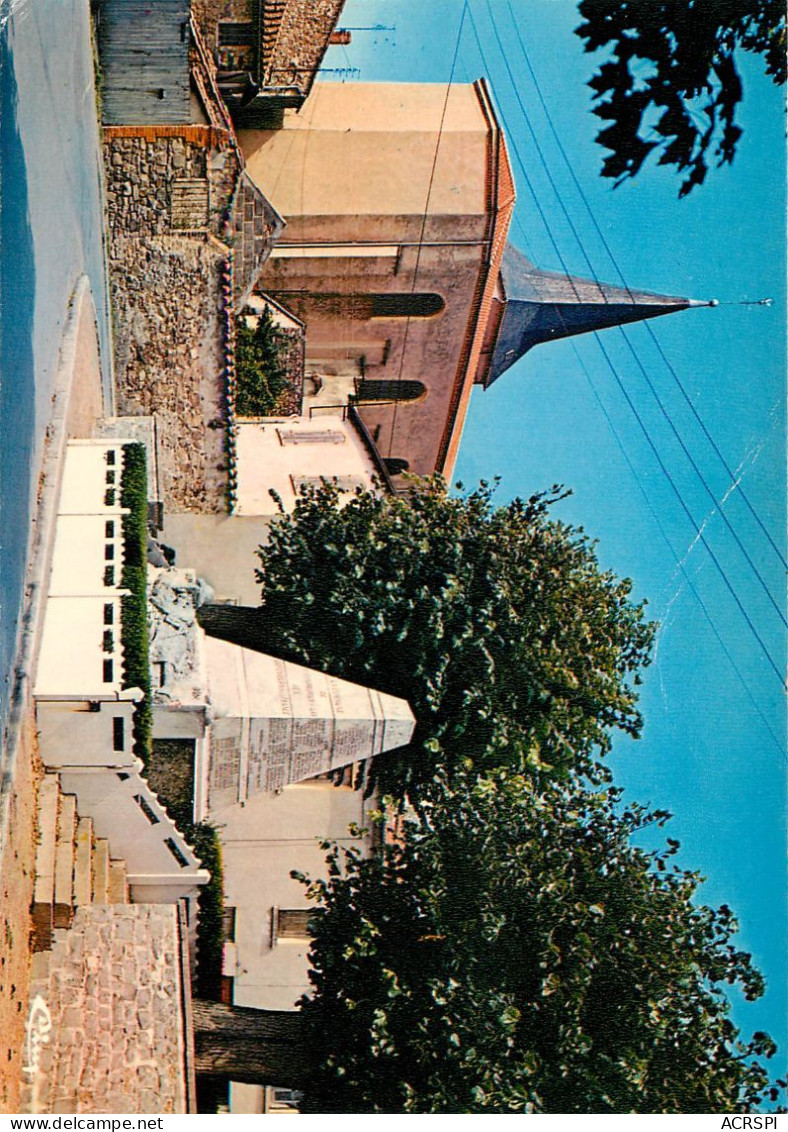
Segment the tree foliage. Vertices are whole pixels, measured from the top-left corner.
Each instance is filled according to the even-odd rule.
[[[750,1000],[762,994],[763,982],[747,955],[730,942],[737,925],[727,905],[715,910],[692,903],[700,877],[672,864],[677,842],[652,853],[632,846],[631,837],[650,825],[662,825],[669,815],[634,806],[624,810],[617,790],[595,792],[554,782],[537,790],[529,777],[498,771],[480,779],[474,772],[434,784],[418,821],[406,823],[397,841],[371,856],[332,847],[328,860],[328,879],[309,883],[316,905],[311,953],[313,996],[302,1000],[302,1018],[312,1065],[302,1112],[687,1112],[750,1111],[767,1088],[768,1074],[759,1057],[773,1055],[774,1043],[762,1032],[743,1042],[731,1021],[723,984],[736,984]]]
[[[654,627],[644,619],[642,605],[630,602],[631,583],[602,570],[584,533],[549,518],[559,490],[494,508],[489,484],[461,497],[451,497],[440,478],[415,482],[407,499],[360,491],[340,509],[337,489],[330,484],[303,492],[292,514],[279,515],[259,552],[265,646],[291,658],[408,699],[418,722],[411,745],[397,755],[385,754],[371,764],[371,780],[383,791],[401,798],[432,778],[437,766],[452,765],[460,750],[480,768],[502,764],[530,767],[533,772],[604,774],[598,757],[609,749],[613,728],[637,736],[642,721],[636,707],[637,672],[647,661]]]
[[[120,504],[129,511],[122,518],[123,540],[123,567],[120,582],[125,591],[121,599],[121,629],[123,656],[123,687],[139,687],[145,695],[135,706],[133,719],[134,753],[147,764],[149,759],[152,735],[152,718],[147,611],[147,541],[148,531],[147,460],[145,447],[138,442],[124,445],[120,487]]]
[[[610,153],[603,162],[603,175],[619,182],[636,175],[649,155],[658,155],[658,164],[672,166],[683,176],[680,197],[704,182],[712,156],[720,165],[732,162],[742,131],[736,116],[744,92],[736,61],[738,51],[761,54],[766,72],[777,84],[786,82],[786,16],[784,0],[639,0],[582,0],[578,7],[584,21],[576,30],[590,53],[607,47],[610,56],[589,82],[596,100],[594,113],[609,123],[596,138]]]
[[[284,358],[287,347],[287,337],[275,325],[270,311],[267,307],[262,311],[254,328],[248,326],[245,318],[238,319],[236,325],[236,369],[238,384],[236,407],[239,416],[267,416],[275,410],[277,402],[287,383],[286,367]]]

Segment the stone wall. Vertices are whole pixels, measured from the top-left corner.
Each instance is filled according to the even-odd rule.
[[[229,141],[220,149],[205,144],[210,131],[200,131],[193,139],[188,132],[140,131],[135,135],[121,129],[105,131],[104,148],[108,226],[110,234],[109,269],[115,329],[115,360],[118,413],[133,415],[156,415],[160,482],[165,506],[178,511],[221,511],[225,507],[226,477],[223,431],[225,416],[225,377],[220,335],[220,316],[224,301],[219,274],[224,254],[216,236],[225,230],[239,174],[239,160]],[[185,194],[178,198],[178,181],[198,188],[196,206]],[[203,187],[204,206],[200,206],[199,186]]]
[[[262,0],[262,78],[264,87],[290,85],[298,87],[304,96],[308,93],[343,8],[344,0]],[[253,50],[245,48],[219,48],[217,29],[220,19],[254,23],[254,4],[249,0],[193,0],[192,12],[209,47],[221,70],[252,69],[254,65]]]
[[[176,183],[189,179],[204,182],[209,205],[205,224],[194,226],[207,228],[218,236],[226,220],[239,172],[239,162],[235,152],[229,145],[224,150],[210,152],[204,142],[173,135],[129,136],[105,131],[104,147],[107,218],[111,235],[168,234],[180,227],[173,223],[173,189]]]
[[[23,1111],[33,1113],[183,1113],[187,1111],[187,1086],[185,1068],[186,1031],[184,1026],[180,936],[175,905],[88,905],[78,909],[71,928],[56,932],[57,940],[51,952],[40,952],[34,957],[30,991],[31,1008],[52,1021],[48,1041],[40,1047],[38,1067],[23,1092]]]
[[[118,127],[104,129],[104,143],[110,279],[115,331],[115,365],[118,413],[130,415],[156,415],[160,480],[165,507],[175,511],[219,512],[226,508],[228,474],[225,435],[227,420],[227,366],[223,329],[229,311],[249,294],[283,222],[242,170],[242,158],[231,131],[209,126],[163,127]],[[227,293],[222,274],[232,247],[236,264],[235,293]]]
[[[276,40],[270,53],[264,60],[264,82],[273,86],[288,84],[297,85],[306,96],[309,91],[343,7],[344,0],[287,0]]]
[[[111,248],[110,273],[115,322],[116,377],[118,412],[131,415],[156,415],[159,476],[165,506],[175,511],[219,512],[225,508],[226,462],[224,448],[225,384],[220,322],[223,301],[220,282],[225,257],[220,247],[208,240],[182,236],[114,237]]]

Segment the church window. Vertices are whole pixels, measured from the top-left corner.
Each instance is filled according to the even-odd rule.
[[[236,929],[236,908],[232,906],[224,906],[222,914],[222,939],[227,942],[235,941]]]
[[[406,292],[404,293],[380,293],[372,295],[371,317],[383,318],[402,317],[431,317],[440,313],[445,307],[444,301],[438,293],[416,292]]]
[[[123,716],[115,716],[113,719],[113,749],[116,751],[123,751],[125,746],[125,722]]]
[[[398,401],[402,402],[415,401],[422,397],[426,392],[426,387],[422,382],[414,380],[383,380],[363,378],[359,385],[357,394],[359,402],[384,401]]]

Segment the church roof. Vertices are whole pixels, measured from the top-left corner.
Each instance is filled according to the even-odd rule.
[[[503,257],[500,275],[503,309],[490,367],[484,382],[486,388],[529,350],[539,343],[667,314],[690,307],[709,304],[689,299],[635,290],[539,269],[511,244],[507,244]]]

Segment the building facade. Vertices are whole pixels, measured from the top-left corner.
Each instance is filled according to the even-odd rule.
[[[481,348],[486,317],[491,302],[514,201],[514,189],[504,142],[485,82],[464,85],[318,83],[300,113],[287,115],[281,131],[240,131],[239,138],[250,176],[287,220],[287,228],[258,280],[258,288],[271,294],[307,324],[307,369],[352,378],[360,415],[392,472],[451,472]]]

